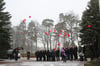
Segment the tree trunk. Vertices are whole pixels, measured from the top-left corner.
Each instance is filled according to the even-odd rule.
[[[37,33],[35,29],[35,33],[36,41],[36,51],[37,49]]]
[[[48,39],[47,40],[47,50],[49,50]]]
[[[32,43],[33,43],[31,38],[31,54],[32,52],[32,45],[33,47]]]
[[[36,51],[37,49],[37,38],[36,40]]]
[[[51,46],[51,33],[50,36],[50,51],[52,49]]]
[[[97,41],[98,45],[98,49],[99,55],[100,57],[100,36],[98,36],[97,39],[98,43]]]
[[[63,47],[66,47],[65,42],[65,35],[64,37],[64,41],[63,45],[64,43]]]
[[[46,47],[44,43],[44,48],[46,51]]]

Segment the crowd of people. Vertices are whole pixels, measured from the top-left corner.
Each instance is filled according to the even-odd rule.
[[[62,48],[60,51],[58,47],[58,49],[46,50],[39,50],[35,52],[37,62],[38,61],[55,61],[64,60],[62,61],[71,60],[77,60],[78,58],[77,51],[77,49],[78,51],[77,46],[73,47],[67,48],[69,47],[65,48]],[[61,56],[61,60],[60,58]]]
[[[56,49],[57,48],[50,50],[39,50],[35,52],[36,60],[39,61],[58,61],[63,60],[65,62],[68,60],[78,60],[78,56],[77,52],[78,54],[78,50],[77,46],[73,47],[69,47],[58,49],[60,48]],[[8,58],[13,59],[15,59],[17,62],[18,58],[20,58],[20,57],[19,53],[20,55],[19,50],[21,49],[16,48],[12,50],[13,51],[9,50],[8,57]],[[31,54],[28,50],[26,56],[27,54],[27,60],[31,59],[30,58],[30,54]],[[80,60],[83,61],[83,54],[84,53],[80,52]]]

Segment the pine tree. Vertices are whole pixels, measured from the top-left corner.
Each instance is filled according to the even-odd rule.
[[[81,38],[81,42],[82,44],[86,44],[90,45],[90,43],[92,43],[96,46],[98,46],[98,42],[97,42],[99,34],[99,30],[98,29],[100,28],[100,24],[98,27],[98,21],[100,21],[99,10],[99,4],[98,0],[91,0],[88,4],[88,6],[84,12],[83,13],[82,19],[82,23],[79,25],[83,28],[79,31],[81,32],[80,36]],[[88,25],[91,25],[91,27],[88,27]]]
[[[4,0],[0,0],[0,58],[6,58],[7,56],[7,51],[10,47],[10,41],[11,43],[10,36],[11,36],[10,33],[10,27],[11,23],[10,25],[10,19],[11,17],[9,13],[4,11],[5,7],[4,8],[5,3]]]

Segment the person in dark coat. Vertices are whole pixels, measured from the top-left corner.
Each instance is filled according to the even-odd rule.
[[[55,50],[53,49],[51,53],[52,55],[52,61],[55,61]]]
[[[73,49],[74,53],[73,51],[74,59],[77,60],[77,47],[76,45]]]
[[[49,50],[49,61],[52,61],[52,50]]]
[[[73,47],[70,47],[70,60],[73,60]]]
[[[31,52],[27,51],[27,60],[31,59],[30,58],[30,53]]]
[[[39,56],[40,60],[38,61],[42,61],[43,55],[43,51],[41,49],[39,52]]]
[[[60,60],[59,55],[60,57],[59,53],[60,55],[59,47],[56,51],[56,57],[58,62]]]
[[[66,47],[65,50],[66,56],[66,60],[68,60],[68,56],[69,52],[68,51],[68,47]]]
[[[80,59],[79,57],[80,62],[81,61],[83,61],[83,57],[85,57],[85,56],[83,52],[83,46],[82,48],[79,44],[78,50]]]
[[[17,62],[18,58],[18,55],[19,51],[17,47],[16,50],[15,48],[13,52],[14,58]]]
[[[70,49],[71,48],[67,47],[67,55],[69,61],[70,59]]]
[[[49,50],[46,51],[47,61],[51,60],[50,59],[50,56],[49,58],[50,54]]]
[[[42,52],[43,61],[46,61],[46,51],[44,49]]]
[[[39,51],[36,51],[35,54],[37,62],[38,60],[39,62]]]

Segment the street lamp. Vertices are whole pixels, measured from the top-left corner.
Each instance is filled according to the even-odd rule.
[[[100,0],[99,1],[99,14],[100,12]]]

